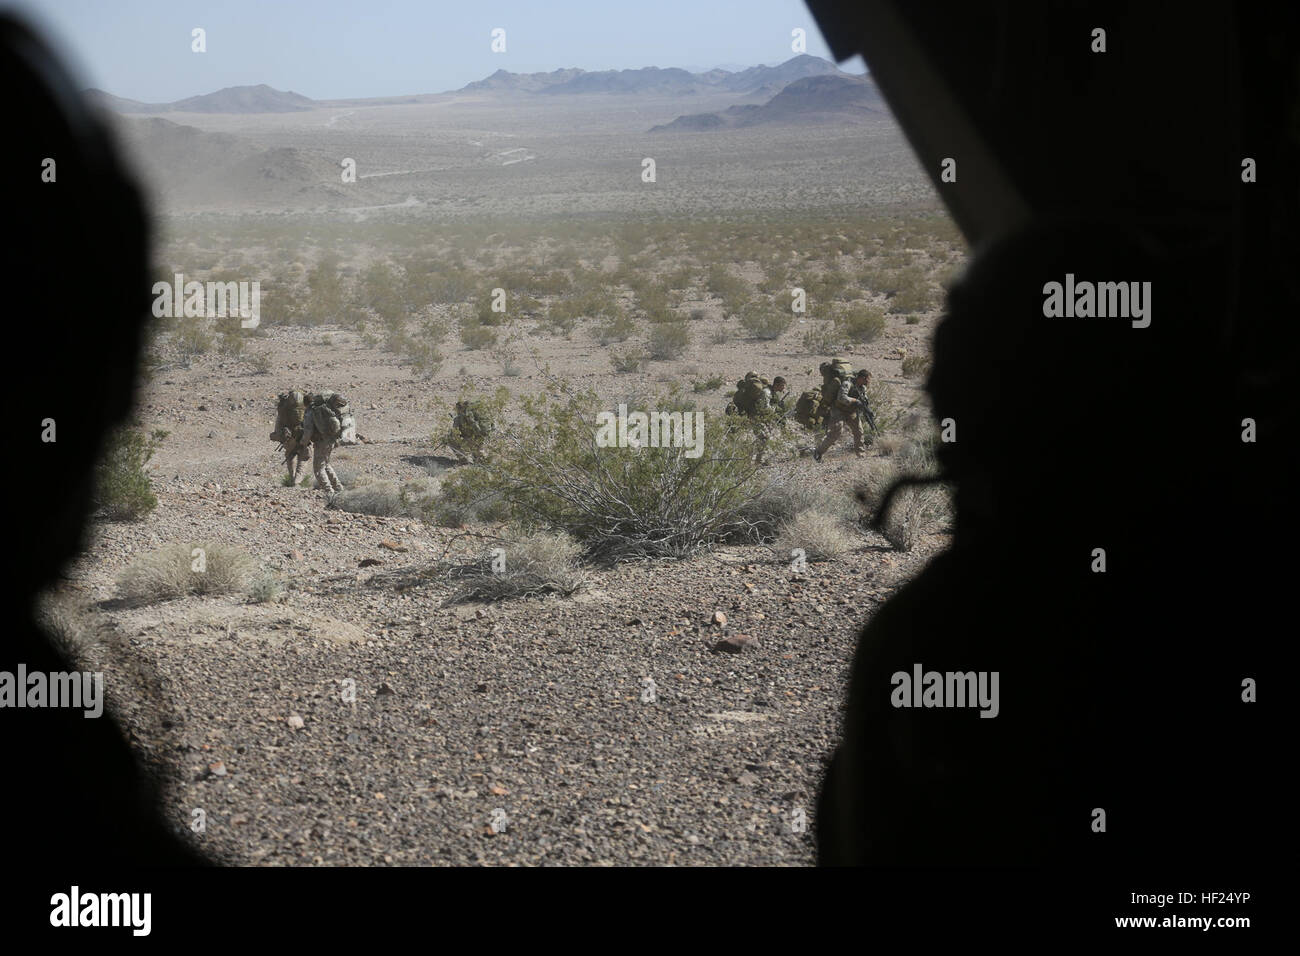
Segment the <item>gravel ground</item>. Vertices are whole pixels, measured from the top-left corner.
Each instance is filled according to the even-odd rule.
[[[129,725],[133,741],[165,778],[169,812],[181,829],[202,809],[206,828],[189,836],[218,860],[239,864],[812,864],[811,819],[823,766],[838,737],[839,713],[858,627],[873,608],[926,559],[867,544],[842,565],[811,563],[801,576],[762,548],[729,548],[680,563],[635,565],[592,572],[590,588],[574,596],[443,607],[450,585],[414,573],[447,548],[484,551],[485,543],[398,519],[326,512],[310,492],[281,489],[214,494],[211,500],[236,499],[228,510],[288,511],[303,540],[329,539],[337,569],[283,555],[276,565],[296,565],[282,603],[248,604],[238,597],[191,597],[138,608],[120,607],[107,584],[69,584],[60,602],[84,608],[86,660],[105,670],[110,695]],[[241,525],[217,509],[191,521],[196,538],[240,531]],[[144,528],[108,525],[92,552],[127,550],[114,538]],[[715,651],[719,638],[742,633],[758,639],[738,653]],[[267,498],[316,506],[307,514],[267,507]],[[357,570],[362,553],[386,564]]]

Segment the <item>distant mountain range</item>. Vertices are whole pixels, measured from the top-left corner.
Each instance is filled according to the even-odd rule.
[[[859,77],[841,73],[837,75],[810,76],[791,82],[763,105],[736,105],[719,112],[683,115],[670,123],[652,127],[649,132],[693,132],[773,124],[796,125],[826,123],[852,123],[888,115],[888,109],[874,82],[868,77]]]
[[[146,103],[116,96],[97,89],[87,89],[86,95],[101,105],[119,113],[152,114],[167,112],[234,113],[242,114],[295,112],[313,109],[317,105],[312,99],[293,92],[279,91],[262,83],[262,85],[229,87],[213,93],[188,98],[169,103]]]
[[[650,67],[615,71],[587,71],[575,68],[561,69],[546,73],[516,73],[500,70],[484,79],[468,84],[454,93],[572,95],[597,94],[625,94],[688,95],[704,93],[729,93],[759,97],[776,95],[794,81],[816,77],[860,78],[839,70],[832,62],[804,53],[776,66],[761,65],[737,71],[718,69],[695,73],[682,69]],[[221,113],[245,114],[298,112],[333,105],[425,102],[440,98],[437,94],[373,98],[361,100],[317,100],[264,85],[237,86],[168,103],[149,103],[116,96],[99,89],[85,90],[86,95],[103,107],[122,114],[157,114],[171,112]]]
[[[502,69],[484,79],[470,83],[456,92],[518,92],[560,95],[598,93],[650,93],[664,95],[687,95],[705,92],[728,92],[771,96],[793,81],[806,77],[827,75],[851,77],[826,59],[804,54],[792,58],[777,66],[762,65],[738,71],[718,69],[697,73],[675,68],[662,69],[654,67],[614,71],[557,70],[549,73],[512,73]]]

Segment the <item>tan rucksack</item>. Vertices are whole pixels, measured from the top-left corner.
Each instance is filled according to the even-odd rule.
[[[732,403],[738,412],[752,417],[757,411],[759,399],[764,389],[769,387],[769,382],[755,372],[751,372],[737,382],[736,391],[732,398]]]
[[[818,388],[801,392],[794,409],[793,416],[798,423],[811,430],[816,430],[821,426],[824,416],[821,400],[823,395]]]
[[[856,371],[847,360],[836,358],[821,364],[819,369],[823,377],[819,406],[819,417],[824,418],[837,403],[839,392],[843,381],[853,381]]]
[[[306,393],[296,390],[292,390],[278,395],[275,426],[270,439],[286,445],[286,436],[294,442],[301,442],[303,423],[307,408]]]

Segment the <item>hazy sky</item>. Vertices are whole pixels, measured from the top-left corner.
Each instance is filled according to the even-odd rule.
[[[435,0],[129,0],[0,0],[0,7],[29,14],[72,60],[85,84],[136,100],[166,102],[227,87],[262,83],[321,99],[443,92],[503,69],[515,72],[548,71],[569,66],[592,70],[653,66],[697,69],[775,64],[793,56],[791,30],[805,29],[808,54],[831,56],[801,0],[651,0],[541,0],[450,2]],[[206,29],[207,53],[191,53],[191,29]],[[491,53],[491,30],[506,29],[506,53]],[[841,66],[857,73],[863,69],[859,60]]]

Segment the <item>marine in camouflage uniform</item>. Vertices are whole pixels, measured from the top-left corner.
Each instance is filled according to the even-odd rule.
[[[783,418],[786,412],[785,398],[786,380],[780,376],[776,376],[770,386],[764,387],[757,397],[750,417],[755,420],[755,431],[757,450],[754,460],[756,464],[763,464],[763,459],[771,434],[772,425],[777,418]]]
[[[302,464],[308,459],[309,453],[308,447],[301,442],[302,422],[292,413],[292,408],[306,406],[306,394],[299,390],[292,390],[281,395],[277,410],[276,428],[270,433],[269,438],[281,445],[288,475],[291,483],[297,484]]]
[[[446,442],[455,455],[459,464],[468,464],[481,448],[484,441],[493,428],[481,406],[466,400],[456,402],[452,428]]]
[[[283,446],[287,471],[291,483],[297,484],[303,464],[308,460],[310,452],[307,443],[301,441],[301,427],[296,436],[291,429],[285,426],[278,435],[273,436]]]
[[[341,491],[343,487],[330,463],[330,457],[337,440],[325,438],[317,420],[317,415],[324,413],[327,408],[341,419],[341,410],[347,404],[343,394],[326,392],[321,395],[323,401],[310,407],[304,417],[301,446],[305,447],[309,444],[312,450],[312,466],[317,486],[324,489],[331,496]]]
[[[814,460],[820,461],[825,452],[839,439],[846,423],[853,436],[855,454],[859,457],[866,455],[859,416],[864,413],[870,421],[874,421],[866,395],[866,388],[870,380],[870,372],[861,368],[852,380],[843,379],[837,397],[827,417],[828,429],[826,436],[814,451]]]

